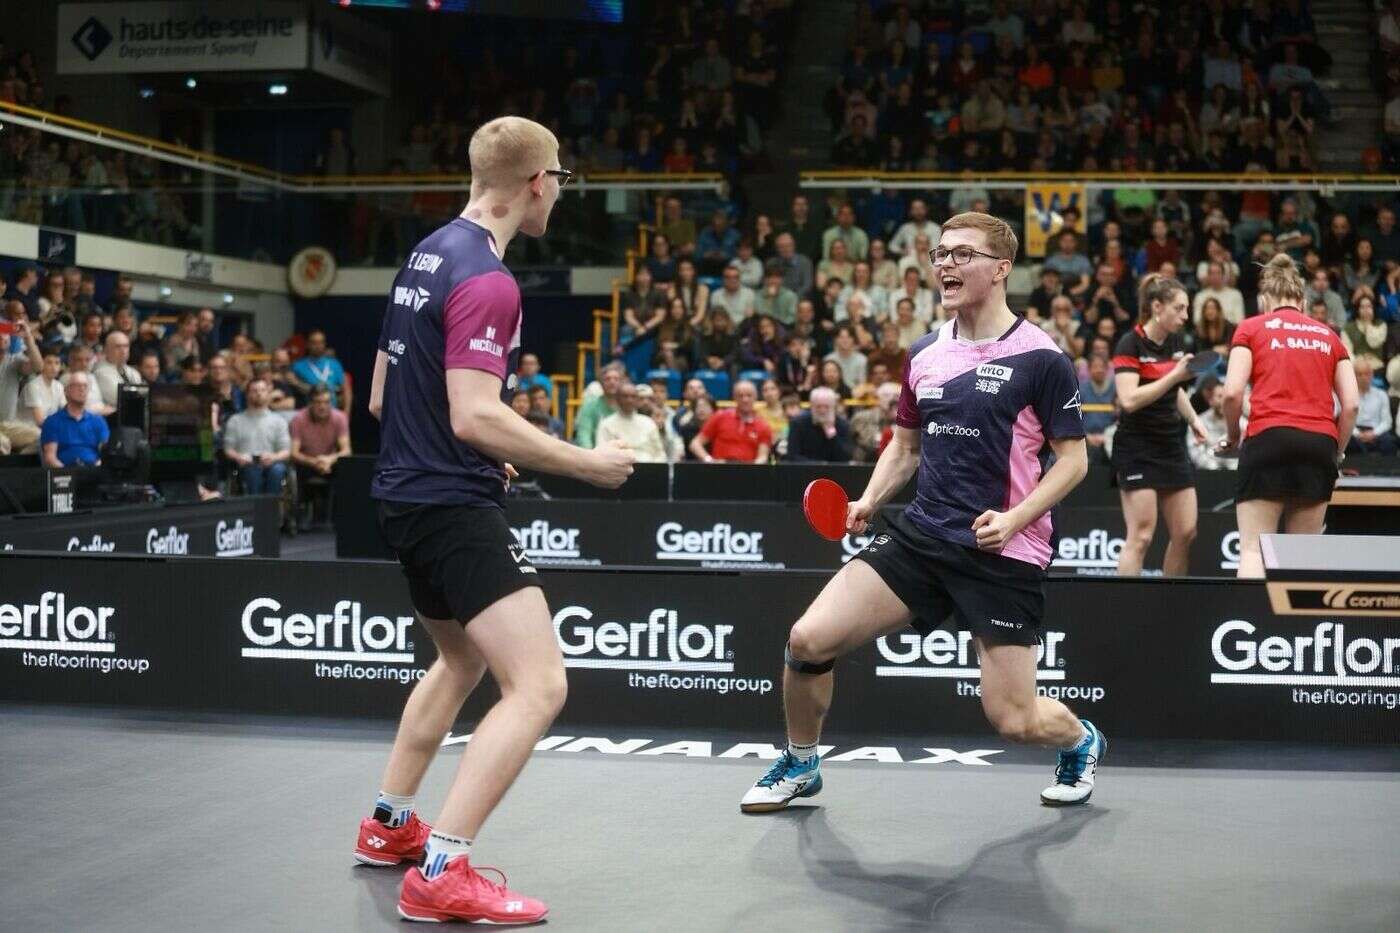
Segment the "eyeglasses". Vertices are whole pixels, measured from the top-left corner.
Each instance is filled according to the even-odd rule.
[[[574,177],[574,172],[567,170],[562,169],[545,169],[541,174],[557,177],[560,190],[563,190]]]
[[[965,265],[970,262],[974,255],[999,260],[1003,259],[1001,257],[974,249],[968,246],[958,246],[951,249],[939,247],[930,250],[928,254],[932,264],[936,266],[946,263],[950,257],[955,265]]]

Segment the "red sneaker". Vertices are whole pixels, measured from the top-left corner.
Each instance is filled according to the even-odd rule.
[[[430,882],[419,869],[411,869],[405,874],[398,909],[401,918],[413,921],[438,922],[453,920],[499,924],[529,924],[544,920],[549,908],[543,903],[512,891],[505,887],[505,875],[492,867],[483,870],[495,872],[501,876],[501,884],[491,882],[470,866],[468,856],[462,856],[451,861],[443,872]]]
[[[386,866],[397,865],[404,861],[417,861],[423,857],[431,826],[424,822],[414,812],[403,826],[392,828],[370,817],[362,820],[354,854],[357,861],[371,866]]]

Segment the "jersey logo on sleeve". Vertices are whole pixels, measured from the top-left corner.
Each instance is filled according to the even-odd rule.
[[[430,274],[435,274],[443,261],[442,257],[434,254],[428,253],[412,252],[406,266],[414,271],[426,272]]]
[[[410,308],[415,312],[420,311],[432,296],[427,290],[421,287],[401,286],[394,286],[394,304]]]
[[[1077,390],[1071,398],[1062,406],[1062,410],[1081,409],[1081,399],[1080,392]]]
[[[937,400],[942,399],[943,395],[943,387],[922,388],[918,389],[916,394],[918,400],[926,400],[924,399]]]
[[[478,352],[484,352],[503,358],[505,354],[505,348],[495,339],[497,334],[496,327],[488,325],[485,330],[485,336],[471,339],[468,345],[470,350]]]

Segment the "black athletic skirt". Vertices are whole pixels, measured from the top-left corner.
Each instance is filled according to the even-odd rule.
[[[1184,431],[1173,437],[1125,432],[1121,429],[1114,435],[1112,461],[1117,485],[1124,490],[1144,489],[1173,490],[1195,486],[1194,468],[1188,455]]]
[[[1257,499],[1316,503],[1330,500],[1338,473],[1336,442],[1328,435],[1286,427],[1279,427],[1266,430],[1244,441],[1240,452],[1236,497],[1236,502]]]

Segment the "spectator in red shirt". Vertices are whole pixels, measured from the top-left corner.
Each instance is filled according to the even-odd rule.
[[[1180,246],[1175,237],[1171,236],[1166,221],[1159,218],[1153,221],[1151,228],[1151,236],[1144,246],[1145,256],[1145,267],[1147,272],[1158,272],[1165,261],[1179,266],[1181,258]]]
[[[772,433],[767,421],[756,413],[757,390],[752,382],[743,379],[734,386],[733,393],[735,407],[718,412],[708,419],[699,433],[690,443],[690,451],[698,459],[706,463],[720,461],[751,463],[766,463],[772,446]]]
[[[345,413],[331,407],[331,392],[325,386],[319,386],[312,391],[309,405],[291,418],[288,428],[291,440],[291,459],[295,466],[298,482],[298,514],[301,519],[301,506],[317,497],[312,495],[313,490],[325,491],[328,487],[324,481],[332,472],[338,459],[351,453],[348,418]],[[308,520],[299,520],[299,530],[305,530]]]

